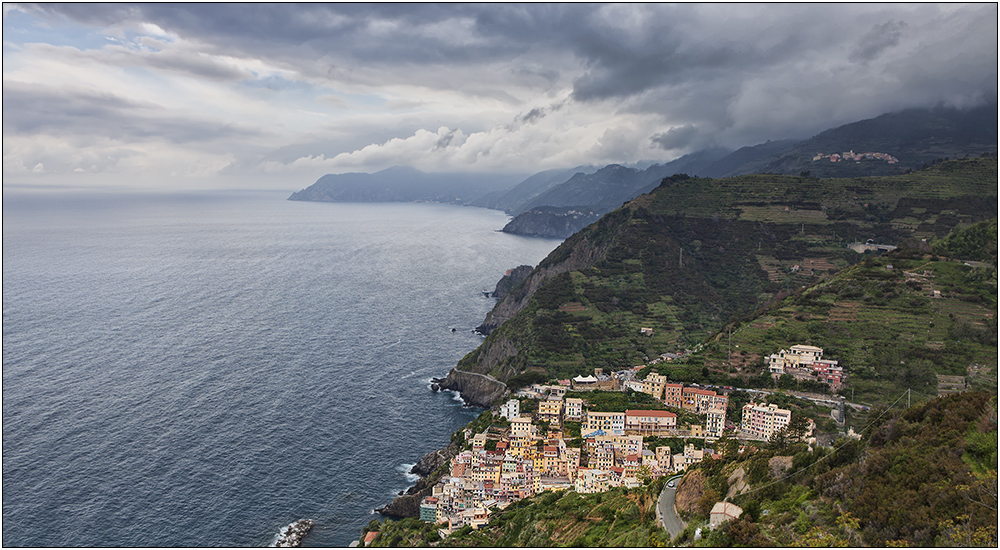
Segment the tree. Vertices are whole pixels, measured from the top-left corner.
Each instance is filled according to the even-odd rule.
[[[636,476],[639,481],[645,485],[649,484],[654,478],[653,477],[651,469],[646,465],[640,465],[637,471]]]
[[[803,414],[792,414],[787,429],[788,436],[794,440],[799,440],[803,438],[808,431],[808,420]]]

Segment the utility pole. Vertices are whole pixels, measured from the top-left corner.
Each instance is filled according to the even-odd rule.
[[[680,250],[679,259],[679,267],[681,267],[683,266],[682,261],[683,263],[683,249],[681,246]]]
[[[732,328],[730,325],[729,330],[729,338],[728,357],[729,367],[732,368],[731,349],[732,346],[731,341],[732,332]]]
[[[908,387],[907,394],[907,408],[910,408],[910,390]]]

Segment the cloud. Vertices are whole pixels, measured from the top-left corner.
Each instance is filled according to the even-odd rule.
[[[898,109],[941,103],[966,106],[997,95],[997,4],[349,4],[111,4],[5,5],[4,102],[4,167],[26,173],[40,162],[50,174],[64,169],[111,170],[162,164],[167,150],[207,170],[215,167],[228,173],[263,171],[314,178],[324,171],[368,171],[406,163],[427,171],[531,171],[589,163],[667,160],[708,145],[735,147],[790,137],[806,137],[824,129]]]
[[[133,141],[167,141],[180,144],[212,142],[257,133],[254,129],[243,127],[222,121],[214,121],[201,118],[186,118],[152,103],[135,101],[109,92],[100,92],[84,89],[53,88],[17,82],[4,82],[3,89],[4,116],[3,123],[5,133],[28,134],[89,135],[106,137],[124,142]]]
[[[848,59],[853,62],[867,62],[875,58],[885,50],[899,44],[902,32],[906,25],[905,21],[887,21],[887,22],[874,25],[870,31],[860,39],[857,45]]]
[[[697,129],[690,124],[680,126],[676,126],[671,128],[665,132],[655,134],[651,137],[651,141],[655,143],[661,148],[668,151],[678,149],[682,149],[688,146],[697,134]]]

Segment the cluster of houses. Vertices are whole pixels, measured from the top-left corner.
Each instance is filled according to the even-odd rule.
[[[471,449],[460,452],[450,463],[450,475],[443,476],[421,504],[421,520],[440,524],[442,536],[467,525],[477,528],[489,522],[490,507],[504,508],[511,503],[547,490],[571,490],[582,493],[604,492],[613,487],[637,487],[647,478],[653,478],[683,469],[712,455],[712,449],[696,449],[692,443],[675,453],[668,445],[649,449],[643,437],[677,435],[677,414],[661,410],[628,410],[621,412],[599,412],[586,410],[584,399],[565,398],[557,394],[565,387],[560,386],[540,401],[535,418],[521,413],[519,399],[511,399],[500,407],[500,414],[509,420],[509,427],[494,426],[482,433],[465,435],[471,440]],[[582,447],[569,447],[562,431],[554,428],[567,420],[580,421]],[[549,422],[549,430],[542,434],[542,422]]]
[[[881,160],[885,161],[889,164],[896,164],[898,159],[889,154],[876,152],[856,153],[852,150],[841,153],[834,153],[829,155],[825,155],[821,153],[817,153],[812,160],[817,161],[827,159],[831,162],[852,161],[859,162],[863,160]]]
[[[643,366],[607,374],[596,368],[593,375],[558,381],[552,385],[533,384],[499,407],[499,415],[508,420],[509,426],[493,426],[478,435],[466,429],[465,437],[472,446],[451,459],[449,475],[443,476],[420,505],[420,519],[437,524],[442,537],[464,526],[478,528],[488,523],[491,507],[502,509],[516,501],[549,490],[571,490],[582,493],[604,492],[614,487],[635,487],[650,479],[683,470],[711,455],[718,457],[711,448],[698,449],[689,443],[676,453],[667,445],[650,449],[646,437],[704,438],[709,443],[725,433],[728,396],[700,386],[669,382],[666,377],[653,372],[640,381],[637,375]],[[667,410],[630,410],[611,412],[588,410],[586,399],[565,396],[567,392],[599,390],[644,392],[673,409],[704,416],[704,425],[679,425],[677,413]],[[743,407],[738,436],[745,439],[767,440],[790,423],[792,413],[773,404],[750,402]],[[791,350],[772,355],[774,368],[791,370],[819,365],[833,373],[837,361],[822,360],[822,349],[809,346],[792,346]],[[567,421],[580,423],[581,447],[568,446],[563,429]],[[522,414],[520,398],[537,400],[537,412],[533,415]]]
[[[769,371],[773,378],[777,379],[784,374],[790,374],[797,380],[808,380],[824,382],[834,391],[838,390],[842,384],[844,376],[843,367],[835,360],[823,359],[823,349],[818,347],[805,345],[794,345],[788,350],[782,349],[777,353],[769,355],[765,360]]]

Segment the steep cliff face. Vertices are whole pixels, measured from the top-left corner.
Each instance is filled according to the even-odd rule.
[[[534,268],[529,265],[521,265],[508,271],[497,284],[491,296],[498,299],[503,299],[521,282],[531,274]]]
[[[427,453],[411,468],[410,473],[425,477],[433,473],[443,465],[449,463],[449,461],[457,455],[459,448],[457,444],[451,442],[447,447]]]
[[[594,210],[594,207],[582,207],[578,208],[566,207],[552,207],[544,206],[531,209],[518,215],[513,219],[501,230],[506,233],[547,238],[566,238],[598,219],[609,209],[605,208]]]
[[[565,247],[568,252],[560,261],[552,263],[543,262],[522,281],[506,294],[487,315],[484,321],[476,330],[482,334],[488,335],[502,323],[514,317],[526,304],[535,291],[549,279],[559,274],[592,266],[606,254],[607,246],[595,246],[583,235],[580,239],[567,240],[556,251]],[[478,372],[489,372],[489,368]]]
[[[419,517],[420,511],[420,504],[424,497],[431,496],[433,489],[433,485],[437,482],[437,478],[431,480],[431,478],[424,478],[408,490],[406,494],[397,497],[389,504],[382,508],[376,509],[376,512],[386,516],[402,518],[409,517]]]
[[[456,367],[452,369],[444,380],[440,382],[440,388],[450,390],[459,391],[464,401],[470,405],[482,408],[488,408],[492,403],[501,399],[509,393],[507,386],[503,383],[490,376],[482,374],[460,370]]]
[[[410,473],[422,476],[415,485],[409,488],[406,493],[397,497],[389,504],[377,510],[381,514],[394,517],[419,517],[419,509],[421,501],[427,496],[431,496],[433,487],[441,477],[445,470],[439,471],[444,465],[450,464],[450,460],[456,456],[459,450],[459,445],[452,443],[442,449],[436,450],[426,454],[411,468]]]

